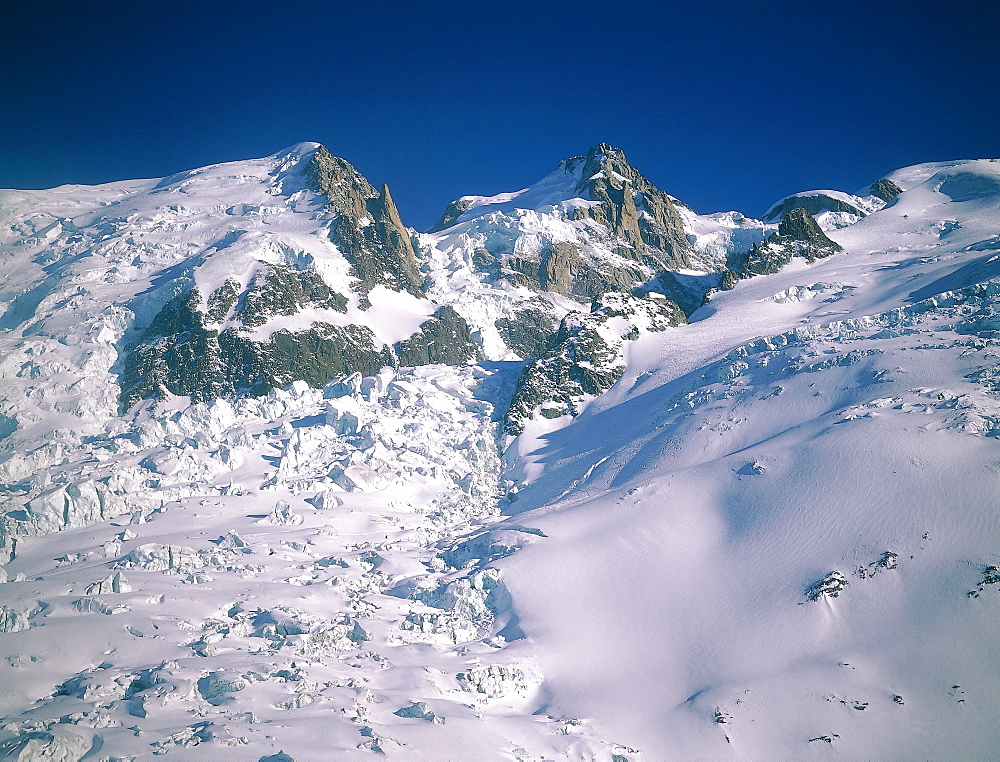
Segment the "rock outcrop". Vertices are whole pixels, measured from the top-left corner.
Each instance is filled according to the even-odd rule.
[[[273,318],[290,316],[307,307],[342,313],[346,311],[346,297],[331,290],[315,272],[262,262],[256,275],[244,291],[233,281],[227,281],[204,301],[197,287],[188,289],[167,302],[135,340],[124,342],[120,367],[120,404],[126,409],[142,398],[162,399],[169,395],[188,396],[194,401],[204,401],[235,393],[262,394],[300,379],[317,388],[334,376],[349,372],[376,373],[382,366],[393,364],[389,350],[379,347],[370,328],[359,325],[338,326],[320,321],[303,330],[278,329],[263,339],[255,338],[255,332]]]
[[[437,363],[459,365],[483,359],[482,352],[474,340],[467,323],[452,307],[447,305],[439,308],[430,319],[421,324],[419,331],[409,338],[393,345],[399,366],[418,366]]]
[[[241,295],[233,282],[227,282],[209,297],[203,309],[200,293],[195,287],[166,303],[136,340],[125,345],[120,370],[120,403],[125,410],[141,399],[163,399],[170,395],[187,396],[197,403],[233,394],[261,395],[301,379],[317,389],[335,376],[357,373],[371,377],[383,367],[414,366],[437,363],[461,364],[482,359],[467,322],[450,306],[441,306],[412,336],[389,347],[380,344],[370,328],[360,324],[336,325],[318,320],[303,330],[278,329],[260,339],[256,332],[272,318],[292,315],[306,306],[344,313],[345,297],[330,290],[313,271],[298,271],[274,265],[264,265],[262,272]]]
[[[623,151],[606,143],[601,143],[591,149],[585,157],[576,157],[565,162],[567,171],[576,171],[579,166],[581,179],[575,188],[579,196],[601,204],[576,207],[573,212],[576,219],[587,217],[607,226],[612,233],[631,245],[631,255],[640,260],[649,255],[663,268],[690,267],[689,246],[681,217],[670,196],[651,183],[628,162]]]
[[[818,191],[789,196],[770,208],[762,218],[766,222],[772,223],[785,217],[794,209],[801,209],[813,216],[826,212],[843,212],[860,218],[866,216],[868,212],[858,204],[852,203],[847,194],[839,194],[835,195]]]
[[[596,299],[589,314],[572,312],[564,318],[545,355],[528,363],[520,376],[505,422],[505,433],[516,436],[524,431],[525,424],[537,415],[550,419],[579,414],[585,401],[610,389],[621,377],[625,369],[623,347],[625,342],[637,338],[642,332],[658,332],[688,322],[683,312],[676,304],[654,294],[641,298],[622,293],[608,293]]]
[[[871,194],[887,203],[891,201],[898,195],[902,193],[902,189],[895,183],[887,178],[882,178],[871,185],[869,190]]]
[[[539,307],[528,307],[518,310],[509,318],[500,318],[495,321],[495,326],[505,344],[522,358],[536,358],[541,356],[547,351],[550,340],[559,327],[547,308],[548,304],[542,301]]]
[[[768,237],[764,243],[754,245],[749,251],[741,269],[741,276],[747,278],[755,276],[775,273],[790,262],[793,257],[803,257],[810,261],[827,257],[841,250],[840,245],[830,239],[819,227],[811,215],[805,209],[796,207],[790,210],[782,219],[777,232]]]
[[[446,229],[456,222],[460,215],[472,207],[472,198],[464,197],[449,203],[437,222],[429,229],[425,232],[434,233]]]
[[[530,189],[489,198],[469,196],[451,202],[429,233],[444,231],[457,224],[481,218],[484,223],[471,225],[469,234],[486,233],[471,259],[480,271],[518,286],[589,302],[605,293],[631,290],[653,279],[660,271],[690,267],[692,247],[674,199],[647,180],[628,162],[622,150],[601,142],[585,154],[562,161],[557,171]],[[522,220],[535,220],[535,216],[557,220],[564,230],[560,236],[522,227]],[[496,227],[496,236],[487,231]]]

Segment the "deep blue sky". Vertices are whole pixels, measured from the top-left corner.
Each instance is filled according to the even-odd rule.
[[[9,0],[0,11],[0,187],[33,188],[159,176],[219,161],[263,156],[302,140],[319,140],[375,182],[389,182],[405,223],[425,230],[453,197],[521,189],[552,170],[557,162],[603,140],[618,145],[650,180],[703,212],[737,209],[756,216],[784,194],[815,188],[855,190],[897,167],[924,161],[1000,155],[1000,47],[995,40],[1000,11],[989,2],[808,2],[587,2],[456,2],[425,0],[406,2],[201,2]]]

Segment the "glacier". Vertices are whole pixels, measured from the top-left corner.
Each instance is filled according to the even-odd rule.
[[[207,759],[577,759],[990,758],[999,749],[996,646],[1000,400],[1000,162],[990,159],[930,163],[898,170],[856,194],[814,190],[782,199],[759,221],[735,212],[702,215],[647,181],[617,148],[601,143],[521,192],[456,199],[428,233],[405,228],[386,184],[378,188],[319,144],[305,142],[263,159],[219,164],[160,179],[0,193],[0,686],[0,759]]]

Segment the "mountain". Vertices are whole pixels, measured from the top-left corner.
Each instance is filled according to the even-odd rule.
[[[405,227],[388,191],[318,144],[306,142],[263,159],[215,165],[163,179],[0,193],[0,486],[0,758],[354,759],[381,753],[391,758],[543,759],[795,758],[824,753],[843,758],[990,758],[999,746],[996,642],[1000,520],[997,503],[1000,161],[973,160],[914,165],[876,181],[863,196],[829,191],[790,195],[762,222],[735,212],[701,215],[646,180],[619,149],[601,143],[521,192],[458,198],[426,234]]]

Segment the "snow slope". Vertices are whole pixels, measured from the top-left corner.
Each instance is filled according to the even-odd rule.
[[[205,292],[219,287],[245,261],[293,265],[307,256],[331,286],[351,284],[348,265],[323,232],[332,214],[292,169],[315,145],[305,144],[265,159],[196,170],[169,179],[0,195],[7,310],[3,315],[5,533],[0,572],[0,757],[260,759],[283,752],[297,760],[364,757],[490,759],[992,758],[999,750],[996,639],[1000,514],[997,503],[1000,353],[1000,162],[985,160],[919,165],[889,176],[904,193],[854,224],[828,232],[845,250],[815,263],[796,258],[777,274],[741,280],[692,314],[690,325],[628,334],[622,379],[571,417],[535,421],[514,439],[500,431],[522,364],[491,325],[540,298],[557,317],[583,306],[572,298],[485,277],[471,258],[481,243],[504,234],[513,249],[570,239],[597,262],[609,232],[563,214],[565,188],[550,178],[537,191],[477,201],[451,228],[415,237],[428,300],[386,288],[372,291],[367,311],[347,287],[348,310],[323,319],[365,322],[386,345],[412,334],[439,304],[452,304],[467,319],[489,361],[469,365],[398,368],[197,404],[179,396],[119,411],[116,366],[121,340],[145,303],[147,320],[165,302],[163,273],[186,267]],[[769,227],[734,213],[701,217],[679,206],[692,247],[706,268],[762,239]]]
[[[996,398],[1000,241],[996,236],[1000,163],[983,161],[901,171],[910,186],[895,205],[833,235],[846,251],[823,261],[740,283],[694,315],[692,325],[636,342],[626,377],[568,428],[537,441],[535,458],[548,467],[519,497],[520,516],[549,536],[500,564],[526,632],[532,633],[545,679],[546,712],[591,718],[593,731],[615,732],[655,758],[770,758],[832,753],[840,758],[992,757],[1000,746],[993,718],[998,710],[996,639],[985,634],[998,614],[995,588],[972,597],[1000,557],[995,434],[1000,430],[1000,405]],[[849,583],[843,593],[811,602],[804,593],[832,571],[842,571]]]

